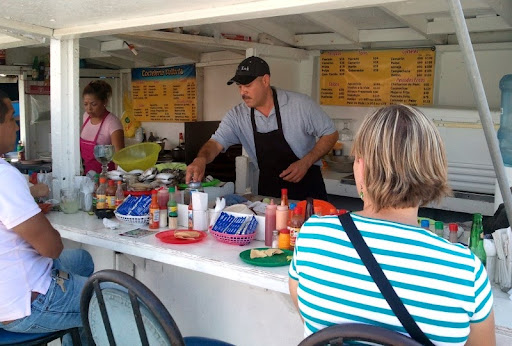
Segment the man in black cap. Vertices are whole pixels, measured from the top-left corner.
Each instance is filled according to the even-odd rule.
[[[235,144],[242,144],[253,164],[259,168],[258,194],[267,196],[280,197],[282,188],[287,188],[289,198],[300,200],[310,197],[327,200],[327,194],[320,169],[321,159],[331,149],[338,139],[338,133],[331,119],[312,99],[305,95],[271,87],[269,66],[262,58],[250,57],[240,63],[233,78],[228,81],[228,85],[236,83],[244,102],[240,103],[228,112],[211,138],[200,150],[196,158],[187,168],[186,181],[201,181],[204,175],[206,164],[210,163],[220,152]]]

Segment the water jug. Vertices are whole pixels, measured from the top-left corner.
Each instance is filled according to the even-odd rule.
[[[507,75],[503,76],[499,83],[499,87],[501,91],[501,105],[500,126],[498,132],[499,145],[505,166],[512,167],[512,73]]]

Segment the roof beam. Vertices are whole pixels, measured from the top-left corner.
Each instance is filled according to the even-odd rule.
[[[252,30],[259,32],[266,33],[279,40],[289,45],[295,45],[294,34],[286,28],[271,21],[267,19],[259,19],[255,20],[249,20],[242,22],[237,22],[236,24],[240,25]]]
[[[353,42],[343,37],[336,33],[327,33],[323,34],[313,34],[295,35],[295,45],[301,47],[321,46],[326,45],[349,45],[353,44]]]
[[[506,23],[502,17],[498,16],[481,16],[483,17],[471,18],[466,19],[467,28],[470,33],[478,32],[499,31],[504,30],[508,30],[512,29],[512,27]],[[455,33],[455,27],[452,20],[448,18],[444,18],[428,23],[427,31],[429,35],[432,34],[451,34]]]
[[[246,0],[213,7],[202,8],[186,11],[169,13],[153,16],[129,18],[99,24],[93,23],[87,25],[57,29],[52,33],[55,38],[68,38],[85,37],[123,33],[129,31],[139,31],[161,29],[172,27],[178,27],[218,23],[295,14],[308,12],[325,11],[339,9],[367,7],[381,4],[383,0],[284,0],[280,1],[272,0]],[[400,2],[404,0],[385,0],[389,3]]]
[[[427,19],[423,16],[417,15],[406,15],[400,14],[400,4],[393,4],[380,7],[385,12],[393,17],[397,20],[403,23],[419,34],[423,36],[423,39],[427,39],[431,41],[436,44],[443,44],[445,41],[437,37],[429,36],[428,33],[428,23]]]
[[[485,2],[489,4],[489,5],[508,25],[512,27],[512,1],[508,0],[485,0]]]
[[[173,56],[178,56],[194,61],[199,62],[201,58],[201,53],[188,49],[183,48],[171,43],[163,42],[154,42],[150,40],[141,40],[130,36],[116,35],[123,40],[127,40],[131,44],[135,44],[135,48],[139,50],[138,46],[142,47],[146,46],[150,46],[152,50],[156,51]]]
[[[311,13],[307,14],[302,14],[302,16],[313,22],[318,25],[329,29],[326,31],[331,31],[350,41],[350,44],[358,45],[359,41],[359,30],[352,25],[347,22],[328,13]]]
[[[427,38],[423,35],[410,28],[399,28],[397,29],[383,29],[365,30],[361,30],[359,36],[360,42],[364,43],[373,42],[380,42],[403,41],[411,41],[426,40]]]
[[[182,34],[160,31],[147,31],[143,32],[124,34],[141,39],[148,39],[152,40],[188,44],[195,44],[208,46],[228,50],[244,51],[249,48],[256,48],[261,55],[283,58],[290,58],[296,60],[303,60],[308,58],[309,54],[307,51],[300,49],[288,47],[274,46],[252,42],[239,41],[220,38],[202,37],[204,36]]]
[[[34,35],[41,36],[48,38],[52,37],[53,33],[53,29],[48,28],[35,25],[24,22],[17,21],[0,17],[0,28],[6,30]]]
[[[416,15],[420,15],[440,13],[445,13],[449,11],[449,8],[446,0],[411,0],[403,2],[392,4],[395,9],[397,15],[401,16]],[[482,0],[461,0],[461,3],[463,10],[485,9],[489,7],[485,5]],[[488,2],[493,0],[483,0]],[[386,7],[389,7],[389,4],[386,4]]]

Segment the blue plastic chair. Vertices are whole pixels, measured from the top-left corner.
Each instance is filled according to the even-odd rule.
[[[150,289],[133,277],[125,273],[115,270],[103,270],[93,274],[87,281],[82,292],[81,301],[81,315],[85,332],[91,345],[126,345],[133,344],[133,340],[138,339],[143,346],[156,345],[189,346],[232,346],[234,345],[213,339],[201,337],[187,337],[183,338],[173,318],[163,304]]]
[[[73,345],[81,345],[80,337],[79,333],[78,328],[73,328],[65,330],[49,333],[15,333],[0,329],[0,345],[20,345],[29,346],[44,345],[52,341],[63,337],[65,334],[70,333],[73,341]]]

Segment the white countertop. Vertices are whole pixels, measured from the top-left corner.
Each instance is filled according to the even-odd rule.
[[[102,221],[93,216],[81,211],[75,214],[65,214],[61,212],[50,212],[47,216],[51,223],[60,233],[63,238],[82,243],[100,247],[127,254],[201,272],[271,290],[288,294],[288,266],[276,267],[258,267],[247,264],[239,258],[239,253],[247,249],[264,246],[263,241],[254,241],[245,246],[240,246],[221,243],[210,234],[201,242],[183,245],[169,244],[163,243],[152,234],[139,238],[129,238],[118,234],[139,227],[120,222],[120,228],[116,230],[111,230],[104,227]],[[503,292],[497,287],[493,286],[494,307],[497,330],[503,334],[512,335],[512,303],[507,294]],[[155,230],[155,234],[166,229]]]
[[[82,243],[100,247],[127,254],[205,273],[267,289],[284,293],[288,293],[288,266],[276,267],[258,267],[247,264],[240,259],[239,253],[247,249],[258,247],[266,247],[262,241],[253,241],[248,245],[242,246],[226,244],[219,242],[210,234],[203,240],[197,243],[180,245],[163,243],[152,234],[139,238],[132,238],[118,235],[121,233],[139,227],[120,222],[121,227],[115,230],[111,230],[104,227],[102,221],[80,210],[77,214],[65,214],[61,212],[50,212],[47,216],[54,228],[58,230],[63,238]],[[162,228],[154,232],[162,231],[168,229]]]

